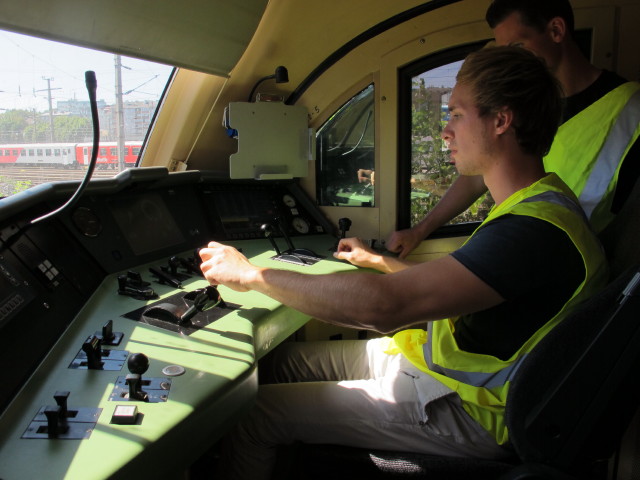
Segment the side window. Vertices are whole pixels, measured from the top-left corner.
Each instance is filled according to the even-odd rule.
[[[442,130],[449,120],[448,103],[456,75],[462,64],[461,60],[428,70],[412,78],[412,125],[411,134],[412,140],[411,177],[411,227],[419,222],[435,206],[458,175],[456,170],[449,160],[449,152],[441,136]],[[488,192],[467,210],[452,220],[451,224],[484,220],[493,203]]]
[[[366,207],[374,206],[375,168],[375,143],[374,86],[370,85],[353,97],[335,112],[316,133],[316,155],[317,197],[319,205],[328,206],[343,206]]]
[[[479,47],[475,45],[465,47],[439,55],[421,60],[401,71],[401,86],[400,115],[405,119],[400,128],[401,156],[399,172],[400,180],[405,186],[401,189],[398,214],[398,228],[407,228],[419,223],[425,216],[439,201],[458,175],[457,170],[450,162],[448,150],[440,135],[448,120],[448,102],[465,55]],[[479,222],[485,219],[494,202],[489,194],[485,194],[472,206],[451,221],[448,225],[472,222]]]

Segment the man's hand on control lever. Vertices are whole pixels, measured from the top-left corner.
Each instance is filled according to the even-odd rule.
[[[251,290],[247,286],[262,269],[251,264],[245,256],[233,247],[215,242],[209,242],[207,247],[200,249],[199,254],[202,259],[201,269],[208,282],[213,285],[223,285],[239,292],[245,292]]]
[[[353,237],[351,238],[344,238],[340,240],[336,251],[333,255],[336,259],[345,260],[358,267],[375,268],[376,260],[380,255],[363,242],[361,239]]]

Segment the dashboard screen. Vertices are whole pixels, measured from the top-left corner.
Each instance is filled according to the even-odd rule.
[[[109,202],[115,220],[134,254],[141,255],[180,244],[185,240],[173,217],[170,213],[162,197],[156,193],[150,193],[144,195],[114,200]]]

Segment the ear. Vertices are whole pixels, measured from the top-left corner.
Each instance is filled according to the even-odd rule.
[[[551,40],[556,43],[561,43],[564,39],[567,33],[567,28],[565,20],[561,17],[554,17],[548,22],[547,29],[549,33]]]
[[[511,126],[513,122],[513,112],[506,107],[504,107],[496,113],[494,122],[495,134],[499,135],[503,134],[508,131]]]

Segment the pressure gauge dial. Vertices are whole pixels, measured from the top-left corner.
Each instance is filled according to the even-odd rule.
[[[296,206],[296,201],[293,196],[289,195],[290,194],[285,194],[282,199],[283,202],[287,207],[292,208]]]
[[[297,216],[292,219],[292,225],[295,231],[301,234],[306,234],[308,233],[310,229],[310,225],[309,224],[304,218]]]

